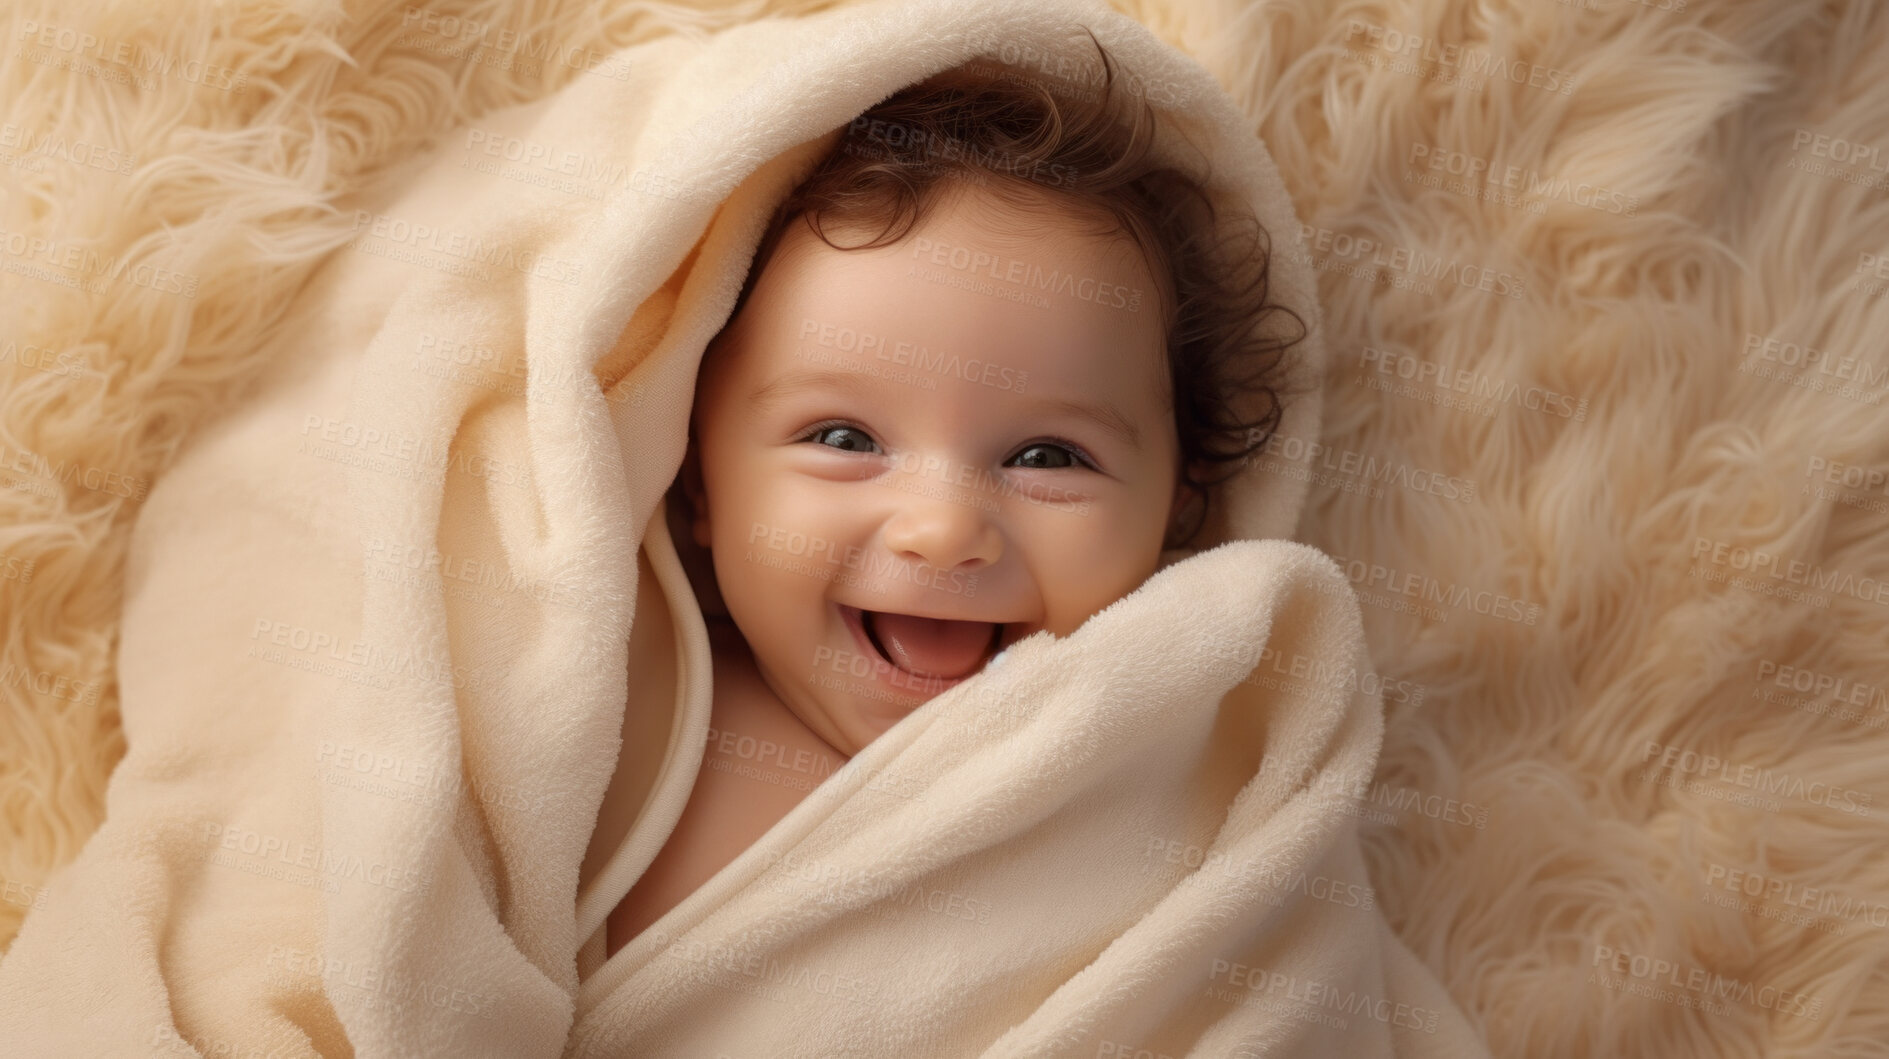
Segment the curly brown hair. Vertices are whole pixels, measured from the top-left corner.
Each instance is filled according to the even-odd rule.
[[[1027,215],[1091,218],[1096,236],[1127,233],[1157,278],[1180,453],[1180,475],[1196,515],[1183,533],[1172,525],[1164,547],[1187,547],[1205,522],[1211,486],[1232,476],[1275,433],[1292,390],[1286,353],[1307,334],[1303,317],[1270,299],[1270,239],[1257,218],[1244,208],[1223,233],[1214,204],[1199,180],[1154,158],[1155,111],[1145,97],[1122,91],[1117,63],[1091,32],[1101,73],[1056,84],[985,55],[903,88],[859,115],[813,172],[780,203],[762,237],[730,319],[737,317],[790,223],[798,219],[834,250],[869,249],[896,244],[922,219],[951,181],[974,184]],[[827,236],[825,221],[881,232],[867,243],[842,246]],[[1234,397],[1255,395],[1258,419],[1240,420]],[[1281,337],[1270,321],[1275,313],[1289,317],[1297,332]],[[1213,478],[1197,473],[1239,461]]]

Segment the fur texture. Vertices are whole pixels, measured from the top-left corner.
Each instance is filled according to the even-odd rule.
[[[1281,439],[1265,458],[1314,484],[1299,537],[1337,557],[1354,579],[1390,722],[1365,821],[1373,881],[1399,934],[1436,970],[1499,1055],[1871,1055],[1889,1038],[1888,613],[1874,591],[1889,572],[1888,418],[1889,280],[1889,92],[1876,72],[1889,48],[1889,11],[1874,3],[1405,0],[1369,3],[1143,0],[1120,5],[1204,64],[1246,108],[1293,190],[1320,276],[1331,362],[1321,439]],[[257,349],[312,266],[352,233],[323,207],[470,115],[553,91],[576,71],[488,50],[481,62],[414,44],[409,4],[75,7],[20,0],[0,52],[0,286],[7,315],[0,350],[0,942],[103,817],[105,781],[124,748],[111,677],[126,537],[141,497],[208,412],[239,396]],[[782,3],[705,8],[493,2],[456,9],[464,20],[598,48],[827,5]]]

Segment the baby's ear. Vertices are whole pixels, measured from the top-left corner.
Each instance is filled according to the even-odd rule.
[[[1183,530],[1195,509],[1204,499],[1204,493],[1189,483],[1184,476],[1177,476],[1170,504],[1166,533],[1163,543],[1164,550],[1178,546],[1180,541],[1192,537],[1192,532]]]
[[[689,468],[690,458],[685,457],[685,467],[671,486],[668,509],[668,527],[679,559],[705,616],[727,615],[726,605],[721,598],[709,550],[706,545],[706,520],[695,514],[697,501],[690,494],[699,495],[699,467]],[[690,489],[690,478],[693,473],[697,489]]]
[[[690,536],[698,546],[707,549],[710,543],[707,502],[700,464],[699,451],[692,437],[679,473],[679,482],[687,502],[685,511],[689,521]]]

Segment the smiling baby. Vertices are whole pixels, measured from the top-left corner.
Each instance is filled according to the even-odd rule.
[[[698,377],[688,453],[668,501],[671,529],[710,628],[714,662],[710,734],[704,762],[674,834],[609,919],[607,952],[614,953],[751,845],[835,768],[933,697],[974,675],[1012,643],[1043,631],[1061,638],[1137,587],[1198,532],[1208,500],[1207,466],[1238,462],[1277,427],[1287,342],[1256,334],[1263,316],[1291,311],[1268,301],[1264,232],[1243,255],[1215,243],[1212,206],[1194,181],[1150,156],[1154,114],[1144,101],[1126,99],[1106,52],[1093,82],[1049,85],[981,60],[904,89],[854,120],[834,150],[775,212],[728,323],[707,348]],[[1260,422],[1233,419],[1227,394],[1238,386],[1272,397]]]

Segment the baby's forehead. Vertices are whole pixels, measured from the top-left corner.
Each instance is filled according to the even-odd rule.
[[[1008,224],[990,206],[949,205],[932,211],[894,240],[873,239],[873,232],[825,226],[819,235],[798,223],[783,237],[762,269],[760,284],[794,309],[789,316],[811,315],[826,323],[837,318],[879,315],[896,306],[900,322],[914,328],[922,321],[968,323],[982,317],[1042,339],[1046,328],[1088,341],[1158,329],[1159,300],[1151,263],[1128,233],[1105,230],[1097,220],[1068,213],[1033,215]]]
[[[933,228],[869,252],[808,248],[785,262],[771,284],[765,312],[777,332],[783,325],[797,333],[836,324],[914,340],[926,337],[980,342],[982,352],[1033,342],[1050,346],[1113,344],[1159,335],[1146,270],[1118,253],[1104,254],[1080,244],[1019,246],[945,228]]]
[[[718,361],[739,358],[749,390],[796,367],[828,366],[896,374],[923,388],[966,375],[1073,392],[1108,391],[1119,379],[1167,393],[1166,337],[1153,277],[1136,241],[1109,218],[1048,199],[1022,203],[970,188],[936,196],[911,224],[898,229],[832,216],[793,220],[774,244],[735,320],[716,341],[739,349],[732,357],[716,353]]]

